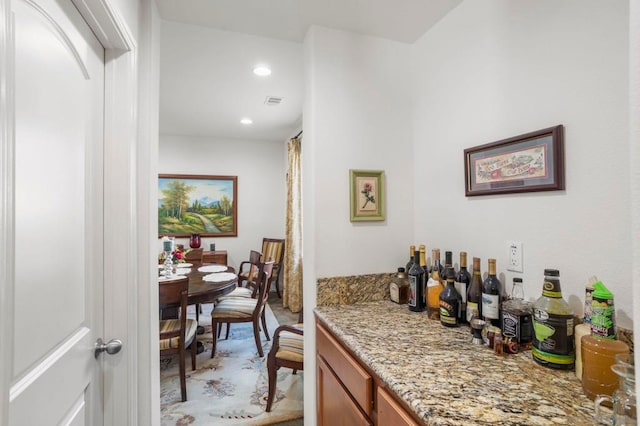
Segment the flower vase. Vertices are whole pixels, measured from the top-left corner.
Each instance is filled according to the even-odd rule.
[[[201,244],[201,238],[200,234],[192,234],[189,241],[190,247],[195,249],[200,248]]]

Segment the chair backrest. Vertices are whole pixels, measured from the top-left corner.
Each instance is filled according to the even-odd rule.
[[[255,282],[258,277],[258,272],[259,266],[260,260],[261,262],[262,253],[251,249],[249,259],[250,267],[249,272],[247,276],[249,282]]]
[[[184,332],[186,328],[187,311],[188,289],[189,280],[188,277],[177,279],[159,282],[159,305],[160,309],[179,307],[180,311],[179,317],[181,326],[180,328],[181,332],[180,337],[184,340]],[[170,336],[162,336],[166,338]]]
[[[263,238],[262,251],[263,255],[263,259],[267,261],[272,259],[274,262],[274,277],[277,277],[278,273],[281,268],[284,255],[285,241],[284,239]]]
[[[271,260],[263,263],[259,263],[259,272],[258,277],[256,283],[258,286],[258,302],[254,311],[260,313],[268,299],[274,265],[274,261]]]

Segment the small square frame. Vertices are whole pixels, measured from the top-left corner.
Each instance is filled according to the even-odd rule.
[[[350,169],[350,218],[351,222],[369,221],[385,221],[385,184],[384,171],[380,170],[358,170]]]

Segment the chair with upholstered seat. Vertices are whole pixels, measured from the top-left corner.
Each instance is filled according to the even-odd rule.
[[[218,324],[225,323],[229,324],[231,323],[252,322],[256,346],[260,357],[264,356],[261,342],[259,321],[262,319],[262,329],[267,339],[270,340],[263,311],[267,302],[274,262],[258,263],[258,275],[256,282],[258,289],[257,298],[234,297],[226,298],[215,305],[211,315],[212,321],[213,343],[211,357],[215,357],[216,346],[218,335]],[[228,327],[227,329],[227,339],[228,337]]]
[[[261,260],[262,253],[252,250],[250,252],[249,260],[241,263],[238,270],[238,287],[225,297],[247,297],[256,298],[257,288],[255,283],[258,273],[258,266]]]
[[[293,369],[293,375],[299,370],[304,370],[304,360],[303,343],[304,335],[302,319],[303,315],[301,310],[299,315],[298,324],[292,325],[283,325],[278,327],[275,332],[272,346],[267,358],[268,378],[268,396],[267,400],[266,411],[270,413],[275,393],[277,380],[277,372],[280,367],[285,367]]]
[[[191,344],[191,359],[192,369],[195,370],[196,366],[196,352],[197,340],[196,336],[197,322],[191,319],[187,319],[188,277],[167,281],[163,281],[159,283],[159,305],[160,309],[172,308],[179,308],[179,319],[169,319],[160,321],[160,356],[179,354],[179,369],[181,393],[182,402],[187,401],[186,384],[185,348]]]
[[[282,297],[280,291],[279,284],[280,272],[283,266],[283,261],[285,250],[285,239],[263,238],[262,251],[263,259],[273,259],[274,261],[272,280],[275,284],[276,292],[278,297]]]

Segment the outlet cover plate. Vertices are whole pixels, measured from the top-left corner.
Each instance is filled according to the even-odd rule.
[[[507,270],[515,272],[523,273],[523,251],[522,242],[510,241],[508,244],[508,255]]]

